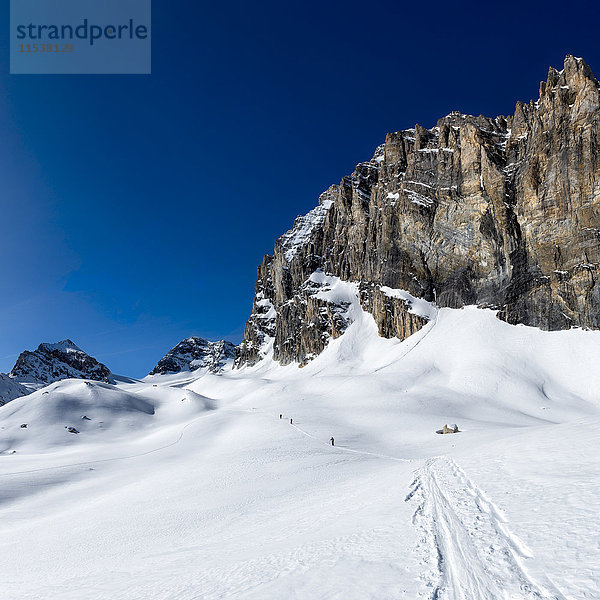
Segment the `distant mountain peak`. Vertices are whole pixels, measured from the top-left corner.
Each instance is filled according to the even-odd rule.
[[[21,383],[33,385],[46,385],[64,379],[73,378],[112,382],[112,372],[103,364],[99,362],[80,348],[70,338],[54,343],[41,343],[35,351],[25,351],[20,354],[15,365],[10,373],[10,377]]]
[[[214,373],[225,370],[226,366],[232,366],[235,346],[230,342],[224,340],[216,341],[210,341],[200,337],[193,336],[183,340],[169,351],[157,364],[155,368],[151,371],[150,375],[174,373],[185,371],[194,371],[203,369]]]

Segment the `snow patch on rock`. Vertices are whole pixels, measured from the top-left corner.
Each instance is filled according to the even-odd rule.
[[[403,300],[409,305],[409,312],[416,315],[429,319],[434,318],[437,313],[438,309],[434,304],[420,298],[415,297],[405,290],[391,288],[387,286],[381,286],[380,289],[386,296]]]
[[[312,234],[325,220],[326,215],[333,202],[331,199],[325,199],[322,197],[318,206],[311,210],[306,215],[297,217],[293,227],[279,238],[279,242],[284,252],[285,260],[289,263],[299,251],[303,247],[309,242]]]

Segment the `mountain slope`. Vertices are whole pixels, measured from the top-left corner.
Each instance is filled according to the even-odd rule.
[[[10,401],[21,396],[28,394],[29,390],[12,379],[7,374],[0,373],[0,406],[5,404]]]
[[[597,284],[600,266],[600,97],[599,83],[583,60],[568,55],[561,73],[551,68],[546,82],[541,83],[539,100],[526,105],[518,102],[513,116],[490,118],[451,113],[429,131],[420,126],[388,135],[371,160],[357,165],[355,172],[322,194],[317,208],[298,220],[276,243],[273,256],[266,256],[259,268],[252,314],[247,323],[244,342],[238,347],[236,365],[255,364],[271,347],[277,361],[304,363],[324,349],[326,340],[340,334],[334,310],[316,302],[305,286],[316,269],[361,286],[361,304],[375,316],[381,335],[403,339],[422,327],[425,321],[410,319],[403,298],[390,298],[381,287],[400,290],[447,308],[475,304],[497,308],[502,319],[552,330],[580,327],[600,328],[600,288]]]

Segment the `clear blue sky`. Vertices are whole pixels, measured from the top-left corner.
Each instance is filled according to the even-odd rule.
[[[240,342],[251,305],[257,265],[297,215],[313,208],[320,192],[349,172],[357,162],[368,159],[386,133],[420,124],[429,127],[452,110],[492,116],[513,112],[515,101],[536,98],[540,79],[545,79],[549,64],[560,69],[565,53],[581,56],[600,73],[597,3],[379,2],[213,2],[153,0],[153,74],[149,76],[9,76],[8,2],[3,3],[0,112],[1,143],[0,371],[9,371],[20,351],[68,337],[118,373],[143,377],[178,340],[190,335]]]

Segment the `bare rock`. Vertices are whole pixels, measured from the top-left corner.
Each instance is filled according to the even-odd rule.
[[[277,361],[303,363],[319,353],[344,328],[335,319],[344,311],[315,301],[306,284],[317,270],[359,285],[362,307],[374,316],[381,335],[405,339],[428,321],[411,312],[405,303],[380,292],[386,286],[438,304],[455,308],[473,304],[496,308],[501,319],[551,330],[576,327],[600,328],[600,158],[600,87],[584,60],[567,55],[561,72],[551,68],[536,102],[517,103],[513,116],[490,118],[454,112],[439,120],[431,130],[420,127],[389,134],[370,161],[358,164],[354,172],[321,195],[317,208],[296,220],[293,228],[276,241],[274,251],[260,266],[253,311],[246,326],[245,339],[236,351],[236,365],[253,364],[271,352]]]

